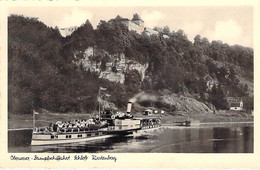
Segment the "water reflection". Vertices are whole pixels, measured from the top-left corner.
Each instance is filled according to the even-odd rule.
[[[154,153],[253,153],[253,126],[252,125],[234,126],[210,126],[188,127],[162,127],[161,129],[152,131],[145,131],[133,135],[122,137],[114,137],[106,139],[88,142],[47,146],[30,146],[31,135],[31,131],[8,131],[8,144],[9,152],[38,152],[71,153],[92,152],[90,153],[101,152],[128,153],[130,152],[143,153],[155,152]]]

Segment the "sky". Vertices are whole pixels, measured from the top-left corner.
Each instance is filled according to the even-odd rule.
[[[132,19],[134,13],[138,13],[143,20],[146,27],[153,28],[156,26],[163,27],[167,25],[170,29],[170,31],[177,31],[181,28],[192,42],[194,38],[198,33],[202,37],[206,37],[209,41],[216,40],[220,40],[224,43],[227,43],[231,45],[237,44],[253,48],[253,7],[247,6],[164,6],[157,7],[153,6],[136,7],[134,6],[122,7],[114,6],[105,7],[99,6],[101,7],[9,7],[8,14],[21,14],[30,17],[36,17],[47,25],[53,27],[58,26],[59,28],[63,28],[82,25],[86,20],[90,21],[94,28],[99,24],[100,20],[104,20],[107,21],[119,15],[126,18]]]

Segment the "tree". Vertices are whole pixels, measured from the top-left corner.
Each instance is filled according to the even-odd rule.
[[[203,37],[202,40],[202,44],[205,45],[210,45],[210,44],[207,38],[205,37]]]
[[[162,34],[169,35],[170,34],[170,30],[169,26],[164,26],[162,32],[164,33]]]
[[[201,41],[201,37],[202,36],[198,35],[194,37],[194,45],[197,46],[201,44],[202,40]]]
[[[216,108],[217,109],[225,110],[228,109],[228,104],[224,94],[223,89],[221,85],[218,85],[218,87],[214,84],[211,91],[209,95],[209,102],[213,104]]]
[[[254,110],[254,98],[252,97],[244,97],[243,100],[243,108],[248,111],[250,111]]]
[[[153,28],[153,30],[158,31],[160,33],[164,32],[163,31],[163,28],[157,26]]]
[[[137,70],[133,70],[128,72],[127,72],[125,76],[125,83],[128,87],[131,92],[136,92],[140,89],[141,85],[141,76]]]
[[[80,26],[77,30],[72,33],[70,37],[70,44],[71,44],[73,49],[81,50],[85,50],[86,48],[90,46],[94,46],[95,44],[95,38],[94,31],[93,27],[89,21],[90,20],[86,20],[86,22]]]
[[[182,35],[180,36],[184,36],[184,31],[181,29],[180,28],[177,32],[177,34]]]
[[[101,70],[104,71],[106,70],[106,61],[102,60],[101,63]]]

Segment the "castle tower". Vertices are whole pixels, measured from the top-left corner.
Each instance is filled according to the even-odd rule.
[[[133,22],[138,25],[142,27],[144,26],[144,22],[138,14],[137,13],[133,15],[133,17],[132,22]]]

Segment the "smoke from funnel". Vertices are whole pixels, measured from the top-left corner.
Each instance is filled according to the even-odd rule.
[[[140,92],[130,99],[127,105],[127,113],[130,114],[131,112],[132,104],[136,102],[149,101],[157,101],[157,96],[149,94],[146,93],[142,91],[143,92]]]
[[[150,101],[157,101],[157,96],[146,93],[142,91],[143,92],[140,92],[130,99],[129,102],[135,103],[135,102]]]
[[[139,98],[146,93],[142,91],[142,92],[137,93],[139,94],[134,95],[134,97],[132,97],[129,101],[133,103],[135,103],[137,100]]]

